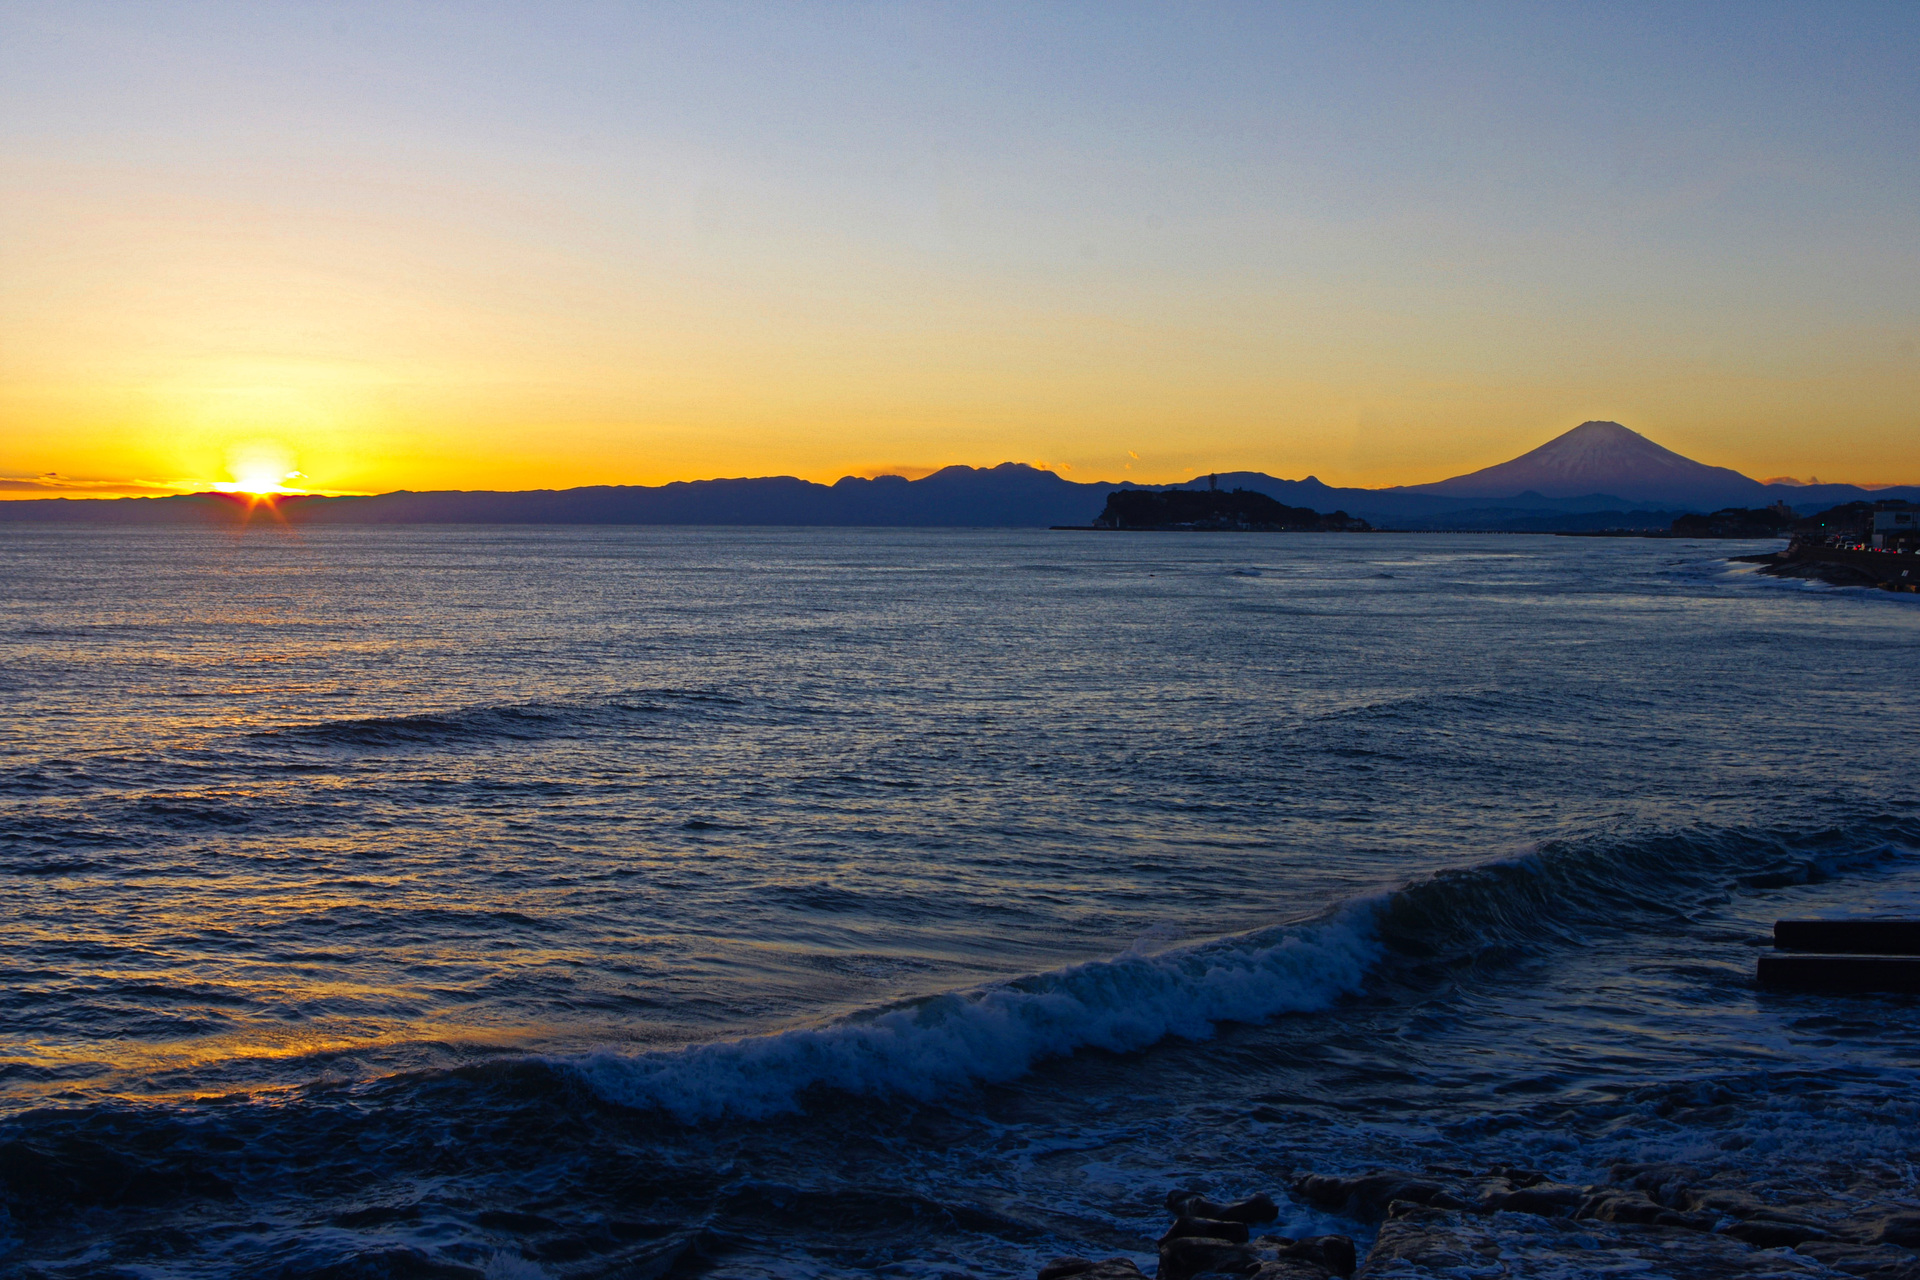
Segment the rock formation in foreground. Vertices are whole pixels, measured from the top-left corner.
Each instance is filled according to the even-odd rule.
[[[1158,1280],[1330,1280],[1449,1280],[1539,1276],[1628,1275],[1713,1280],[1720,1277],[1780,1280],[1841,1274],[1868,1280],[1920,1280],[1920,1207],[1910,1199],[1911,1186],[1884,1186],[1856,1175],[1846,1186],[1785,1188],[1749,1185],[1732,1176],[1678,1164],[1614,1165],[1606,1185],[1561,1184],[1542,1172],[1503,1166],[1479,1172],[1441,1165],[1419,1173],[1388,1170],[1349,1177],[1307,1174],[1293,1179],[1289,1194],[1299,1203],[1378,1229],[1363,1258],[1349,1236],[1252,1236],[1252,1228],[1278,1219],[1278,1207],[1265,1194],[1222,1205],[1191,1191],[1174,1191],[1166,1201],[1175,1223],[1159,1241]],[[1040,1270],[1038,1280],[1145,1280],[1130,1259],[1060,1258]]]

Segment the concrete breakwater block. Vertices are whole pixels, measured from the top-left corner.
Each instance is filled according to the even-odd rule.
[[[1873,955],[1825,955],[1790,954],[1761,956],[1758,961],[1758,981],[1766,986],[1835,992],[1873,992],[1920,993],[1920,957]]]
[[[1872,919],[1842,920],[1783,919],[1775,922],[1773,937],[1775,947],[1781,950],[1855,955],[1920,956],[1920,920]]]

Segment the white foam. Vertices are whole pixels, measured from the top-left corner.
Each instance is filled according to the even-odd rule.
[[[483,1271],[485,1280],[551,1280],[549,1271],[515,1253],[497,1252],[490,1257]]]
[[[798,1095],[816,1085],[868,1095],[895,1093],[927,1099],[976,1083],[1015,1079],[1038,1061],[1088,1047],[1132,1052],[1170,1036],[1204,1040],[1223,1021],[1254,1022],[1283,1013],[1320,1010],[1357,989],[1381,951],[1374,937],[1375,902],[1353,904],[1330,919],[1276,928],[1154,955],[1137,948],[1111,960],[1092,962],[1011,982],[951,993],[872,1015],[812,1028],[635,1055],[593,1054],[569,1064],[605,1099],[622,1105],[661,1109],[688,1123],[731,1115],[751,1118],[799,1110]]]

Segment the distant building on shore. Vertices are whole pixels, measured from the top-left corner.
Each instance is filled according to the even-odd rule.
[[[1909,550],[1920,550],[1920,511],[1910,510],[1880,510],[1873,513],[1871,536],[1871,546],[1878,549]]]

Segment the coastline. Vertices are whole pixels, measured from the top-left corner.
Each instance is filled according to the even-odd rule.
[[[1824,547],[1797,545],[1780,552],[1730,557],[1731,562],[1757,564],[1760,573],[1773,577],[1813,580],[1836,586],[1864,586],[1897,593],[1920,593],[1920,555],[1878,551],[1856,551]]]

